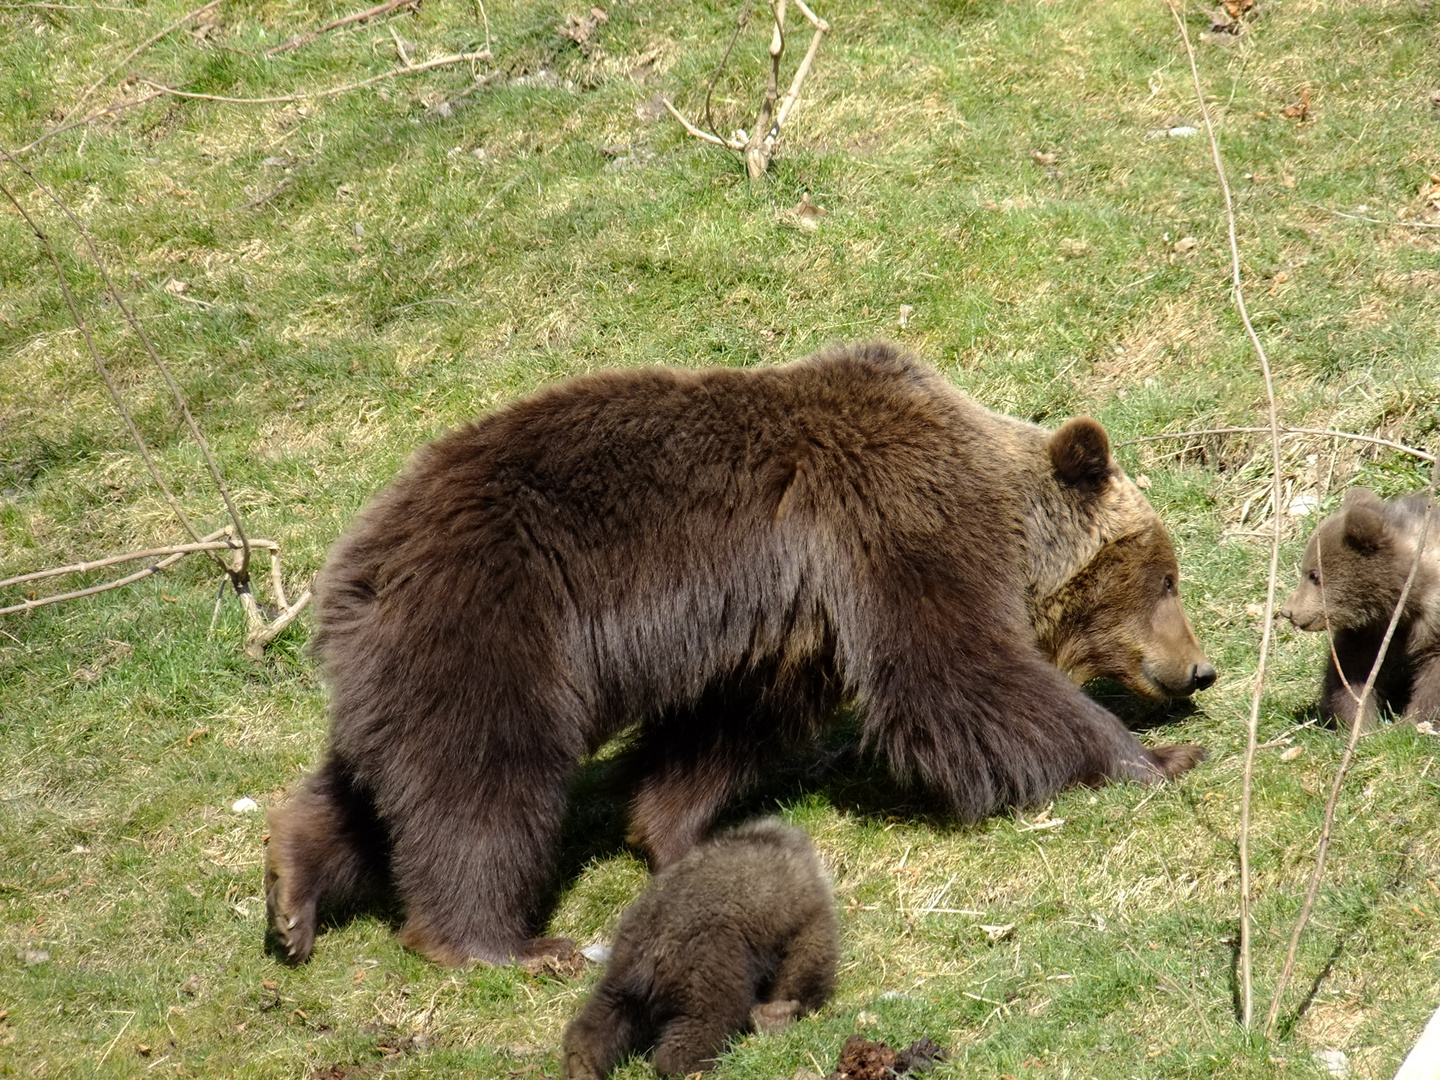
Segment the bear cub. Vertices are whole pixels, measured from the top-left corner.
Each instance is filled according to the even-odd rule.
[[[1375,729],[1380,709],[1387,709],[1411,722],[1440,720],[1440,513],[1424,494],[1383,501],[1367,488],[1349,490],[1340,510],[1320,523],[1308,543],[1301,566],[1301,582],[1279,612],[1302,631],[1331,630],[1334,652],[1326,664],[1321,703],[1323,717],[1349,727],[1354,723],[1360,697],[1412,565],[1429,514],[1425,548],[1410,592],[1360,724],[1362,732]]]
[[[823,1005],[831,996],[839,954],[838,927],[829,880],[804,831],[769,817],[746,824],[697,847],[677,863],[660,872],[620,921],[607,970],[595,993],[563,1033],[562,1052],[565,1080],[601,1080],[630,1050],[654,1042],[653,1068],[662,1075],[686,1075],[711,1067],[729,1037],[750,1028],[769,1032]]]

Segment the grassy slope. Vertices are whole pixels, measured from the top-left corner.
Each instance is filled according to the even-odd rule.
[[[1145,137],[1197,117],[1167,11],[1131,0],[825,6],[834,28],[770,179],[747,185],[735,161],[635,112],[656,91],[695,109],[729,28],[729,4],[614,4],[588,56],[556,33],[569,7],[489,4],[499,64],[511,77],[444,117],[434,106],[467,78],[446,70],[299,107],[158,103],[58,140],[29,160],[84,215],[192,399],[255,531],[281,541],[296,581],[312,573],[345,520],[423,438],[546,381],[608,364],[779,362],[836,339],[896,335],[989,405],[1045,422],[1090,411],[1117,437],[1256,419],[1263,393],[1227,302],[1223,228],[1203,140]],[[745,1040],[717,1075],[761,1080],[823,1065],[855,1027],[901,1043],[926,1034],[955,1049],[955,1077],[1313,1076],[1313,1049],[1345,1049],[1361,1076],[1388,1077],[1440,995],[1436,742],[1399,730],[1363,743],[1291,1010],[1315,982],[1313,1001],[1278,1046],[1249,1046],[1232,1023],[1239,762],[1265,560],[1263,447],[1212,437],[1198,453],[1159,443],[1122,451],[1177,536],[1192,614],[1222,681],[1152,737],[1205,742],[1213,758],[1182,785],[1066,792],[1049,813],[1065,825],[1031,832],[1017,815],[956,829],[855,766],[782,776],[747,809],[774,807],[809,828],[832,866],[845,916],[846,963],[835,1003],[782,1037]],[[382,919],[366,917],[331,930],[308,967],[291,972],[259,953],[261,820],[228,809],[243,794],[270,804],[316,757],[324,699],[296,631],[258,668],[238,658],[239,615],[229,603],[209,633],[216,577],[197,559],[142,586],[0,622],[0,1075],[297,1076],[333,1063],[399,1076],[553,1074],[557,1036],[587,984],[502,970],[446,972],[400,950]],[[1284,384],[1285,417],[1433,443],[1440,400],[1434,235],[1340,219],[1307,202],[1383,218],[1420,213],[1435,159],[1436,13],[1414,0],[1272,3],[1245,41],[1199,47],[1237,191],[1252,306]],[[0,575],[177,537],[102,394],[43,257],[14,214],[0,212]],[[254,97],[357,80],[390,67],[394,43],[380,26],[335,33],[273,62],[258,53],[351,5],[227,4],[217,45],[176,34],[130,67],[193,89]],[[0,140],[13,148],[50,126],[82,89],[187,5],[47,8],[0,4]],[[1258,974],[1270,986],[1307,871],[1337,740],[1309,729],[1288,764],[1271,748],[1258,761]],[[578,817],[552,930],[598,940],[646,879],[603,807]],[[196,453],[82,261],[68,260],[75,283],[162,463],[198,517],[220,523]],[[1296,442],[1286,446],[1287,480],[1330,501],[1354,479],[1393,493],[1423,480],[1401,459]],[[1268,739],[1308,716],[1322,642],[1281,632],[1261,724]],[[435,0],[393,24],[425,57],[481,44],[473,4]],[[716,92],[723,124],[740,125],[759,79],[757,27]],[[69,249],[74,237],[11,169],[3,175]],[[786,214],[805,192],[831,212],[813,232]],[[630,147],[640,168],[615,168],[604,146]],[[1308,87],[1310,122],[1280,116]],[[1292,573],[1304,523],[1291,522],[1285,573]],[[980,924],[1015,926],[993,943]]]

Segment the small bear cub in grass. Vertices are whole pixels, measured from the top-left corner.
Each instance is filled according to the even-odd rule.
[[[1387,709],[1409,722],[1440,720],[1440,512],[1424,493],[1383,501],[1367,488],[1351,488],[1339,510],[1320,523],[1308,543],[1301,566],[1301,583],[1282,606],[1281,615],[1305,632],[1330,629],[1335,653],[1327,660],[1321,704],[1324,717],[1349,727],[1355,720],[1360,697],[1415,558],[1428,513],[1429,524],[1415,579],[1361,721],[1361,731],[1374,730],[1380,710]]]
[[[804,831],[771,818],[751,822],[701,845],[660,873],[621,918],[606,973],[594,994],[563,1033],[564,1080],[601,1080],[631,1050],[654,1043],[653,1066],[661,1076],[685,1075],[711,1067],[730,1036],[748,1029],[770,1032],[823,1005],[832,993],[839,952],[839,934],[830,882]]]

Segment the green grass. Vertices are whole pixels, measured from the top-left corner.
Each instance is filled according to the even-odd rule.
[[[1160,431],[1257,422],[1264,392],[1230,303],[1223,220],[1204,138],[1146,137],[1199,116],[1166,8],[1130,0],[923,0],[916,4],[822,4],[833,27],[769,178],[748,184],[737,160],[635,110],[662,92],[696,115],[735,5],[613,3],[585,53],[557,33],[586,4],[487,4],[501,78],[444,113],[469,73],[446,68],[324,100],[258,107],[163,100],[59,137],[26,159],[83,217],[183,386],[225,466],[252,531],[281,542],[292,582],[307,579],[351,515],[425,438],[550,381],[607,365],[778,363],[843,338],[898,337],[991,407],[1048,423],[1086,411],[1122,440]],[[1315,1050],[1344,1049],[1358,1077],[1388,1078],[1440,998],[1440,742],[1398,729],[1362,743],[1280,1041],[1249,1040],[1234,1023],[1238,786],[1267,555],[1267,450],[1258,439],[1218,436],[1121,449],[1177,538],[1191,616],[1222,677],[1191,713],[1151,717],[1149,739],[1203,742],[1212,758],[1178,785],[1065,792],[1038,831],[1027,813],[961,829],[856,763],[786,771],[736,813],[775,809],[809,829],[832,869],[843,914],[844,971],[833,1004],[780,1036],[740,1041],[716,1076],[761,1080],[832,1068],[842,1039],[856,1029],[901,1044],[927,1034],[953,1050],[941,1077],[1312,1077]],[[357,1076],[554,1076],[559,1033],[591,983],[498,970],[444,971],[401,949],[380,915],[331,928],[308,966],[290,971],[262,953],[262,817],[230,811],[241,795],[270,806],[317,758],[325,706],[299,625],[257,667],[240,657],[241,618],[229,598],[211,631],[217,576],[197,558],[141,585],[0,622],[0,1075],[303,1077],[334,1064]],[[1440,420],[1440,248],[1436,231],[1375,226],[1318,210],[1433,221],[1440,15],[1419,0],[1271,1],[1242,40],[1196,44],[1235,190],[1251,309],[1276,367],[1286,421],[1380,433],[1433,449]],[[0,207],[0,576],[180,538],[95,377],[45,256],[16,214]],[[355,26],[268,61],[265,48],[364,4],[224,4],[210,42],[172,34],[122,71],[225,96],[268,96],[353,82],[392,67],[395,47],[384,25]],[[0,142],[15,148],[54,125],[87,86],[189,6],[0,3]],[[1263,750],[1256,765],[1257,976],[1265,1007],[1310,865],[1338,739],[1313,727],[1294,734],[1298,759]],[[63,220],[13,167],[0,175],[53,234],[98,341],[186,507],[210,528],[223,521],[198,453]],[[612,806],[579,813],[551,931],[600,941],[647,876],[621,847]],[[1286,483],[1331,505],[1352,481],[1395,494],[1425,482],[1408,461],[1355,446],[1287,441]],[[1281,630],[1260,719],[1267,740],[1312,716],[1322,641]],[[390,23],[420,58],[484,46],[474,3],[434,0]],[[764,34],[757,13],[714,97],[724,130],[752,122]],[[805,193],[830,212],[813,232],[788,213]],[[1287,519],[1285,588],[1309,522]],[[1281,115],[1308,88],[1312,115],[1302,124]],[[97,104],[137,94],[109,83]]]

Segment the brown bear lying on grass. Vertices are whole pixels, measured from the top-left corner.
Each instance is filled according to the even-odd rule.
[[[805,833],[771,818],[752,822],[692,849],[683,859],[660,872],[620,920],[604,979],[563,1034],[562,1053],[565,1080],[600,1080],[630,1051],[653,1042],[655,1071],[662,1075],[686,1075],[709,1067],[731,1036],[752,1027],[772,1031],[826,1003],[832,992],[839,955],[839,935],[830,883]]]
[[[930,369],[883,343],[839,349],[773,369],[621,370],[564,381],[427,445],[335,545],[318,581],[317,649],[331,693],[331,744],[318,770],[272,816],[266,875],[269,918],[278,945],[297,963],[311,955],[318,904],[349,901],[385,881],[405,906],[402,942],[443,963],[504,962],[569,946],[529,937],[552,865],[569,786],[579,761],[631,725],[631,838],[660,869],[677,861],[704,835],[717,814],[787,746],[810,738],[847,701],[859,707],[867,744],[964,820],[1045,800],[1070,783],[1171,778],[1202,759],[1198,746],[1146,747],[1072,682],[1107,675],[1148,696],[1186,695],[1215,679],[1179,602],[1176,556],[1156,513],[1110,457],[1106,433],[1094,420],[1074,419],[1052,432],[984,410]]]
[[[1326,664],[1321,703],[1323,717],[1348,727],[1355,722],[1358,703],[1413,562],[1428,511],[1430,519],[1424,554],[1361,722],[1362,732],[1374,729],[1380,709],[1388,709],[1410,721],[1440,721],[1440,515],[1424,494],[1383,501],[1366,488],[1350,489],[1340,510],[1321,522],[1307,544],[1301,567],[1301,582],[1280,610],[1301,631],[1331,630],[1334,652]]]

